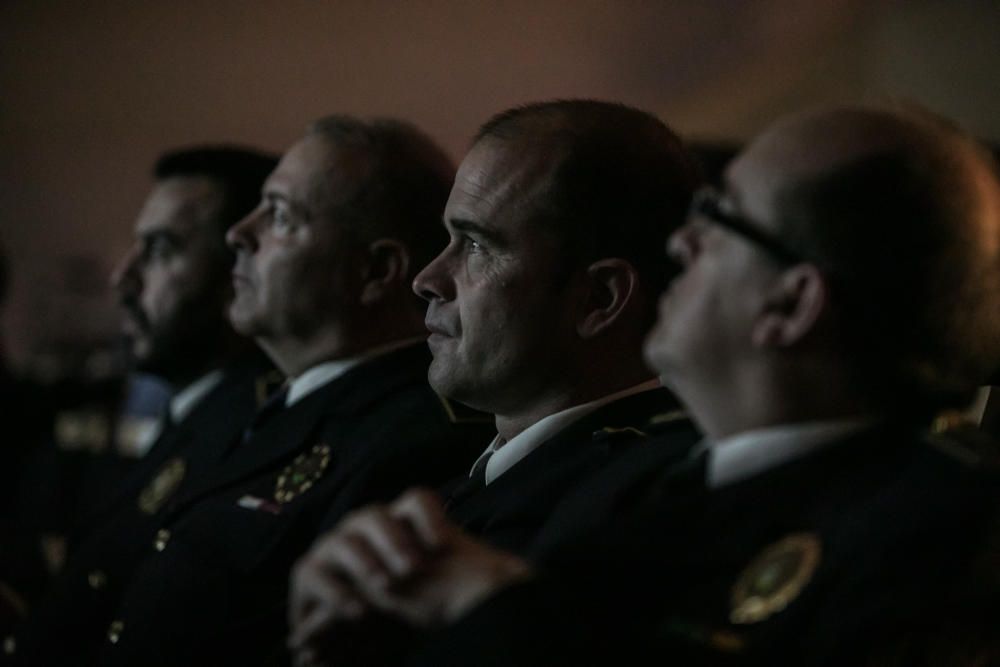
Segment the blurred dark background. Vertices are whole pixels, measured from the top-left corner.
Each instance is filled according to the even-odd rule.
[[[725,147],[738,144],[781,112],[824,101],[904,99],[917,101],[952,117],[989,141],[1000,138],[1000,38],[1000,4],[984,0],[886,2],[877,0],[620,1],[576,0],[367,0],[258,2],[247,0],[147,2],[100,0],[94,2],[1,0],[0,5],[0,239],[10,260],[10,291],[0,320],[7,355],[14,366],[44,380],[70,374],[114,374],[117,361],[108,351],[118,319],[105,282],[111,266],[130,241],[132,223],[147,190],[150,165],[164,148],[200,142],[239,142],[279,151],[295,139],[309,120],[332,111],[403,116],[421,125],[458,157],[475,128],[491,114],[514,104],[542,98],[582,96],[618,99],[653,111],[689,137]]]

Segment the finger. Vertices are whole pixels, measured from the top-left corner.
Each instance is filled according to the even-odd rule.
[[[316,646],[321,645],[325,636],[333,630],[338,623],[356,621],[363,617],[368,610],[368,606],[357,598],[347,594],[335,603],[316,607],[308,614],[293,628],[288,640],[287,645],[294,651],[314,650]]]
[[[363,540],[366,546],[394,579],[404,578],[412,573],[425,559],[424,548],[408,524],[384,512],[366,515],[363,520],[350,525],[351,534]]]
[[[407,492],[396,501],[390,508],[390,514],[406,521],[412,528],[420,539],[425,548],[434,550],[440,549],[457,529],[450,521],[445,514],[441,500],[436,494],[426,489],[417,488]]]
[[[391,578],[395,563],[382,561],[376,549],[372,544],[372,535],[380,529],[376,527],[385,523],[385,510],[380,506],[374,505],[348,515],[335,530],[325,536],[314,545],[310,553],[310,559],[321,564],[321,568],[330,574],[346,577],[356,583],[383,585]]]
[[[290,626],[294,626],[318,603],[318,599],[323,595],[326,586],[320,573],[319,564],[308,556],[299,560],[292,569],[290,578],[288,608],[288,621]]]
[[[291,633],[288,644],[292,647],[300,647],[331,627],[337,622],[359,618],[367,610],[367,606],[362,598],[357,595],[355,590],[347,583],[311,567],[302,567],[297,570],[293,578],[294,588],[290,602],[289,619]]]

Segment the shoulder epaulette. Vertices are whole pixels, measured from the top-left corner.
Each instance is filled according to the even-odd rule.
[[[674,410],[658,414],[646,420],[641,426],[631,426],[607,427],[594,431],[592,435],[594,440],[608,440],[633,439],[638,438],[647,439],[651,436],[659,434],[674,424],[687,420],[687,414],[682,410]]]
[[[642,438],[643,439],[648,438],[648,433],[635,427],[628,426],[624,427],[606,427],[596,430],[592,433],[592,440],[597,441],[616,440]]]
[[[449,421],[454,424],[492,424],[495,422],[493,415],[473,409],[460,403],[450,400],[440,394],[436,394]]]
[[[647,422],[644,429],[651,433],[658,433],[675,424],[689,420],[687,413],[683,410],[679,409],[675,409],[652,416]]]

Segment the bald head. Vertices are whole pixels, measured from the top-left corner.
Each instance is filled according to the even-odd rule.
[[[963,403],[977,384],[1000,365],[1000,192],[990,155],[969,138],[943,121],[924,112],[842,108],[803,114],[780,122],[760,136],[731,168],[729,178],[740,183],[741,207],[752,219],[769,221],[776,234],[797,252],[821,268],[830,280],[831,309],[838,338],[868,376],[890,378],[885,389],[907,403],[931,410]]]
[[[693,189],[701,182],[700,174],[679,137],[654,115],[622,104],[589,99],[572,99],[534,103],[510,109],[493,117],[478,131],[473,149],[488,149],[505,161],[505,171],[511,174],[509,204],[554,236],[574,266],[586,265],[600,257],[622,256],[634,264],[650,294],[661,292],[671,276],[669,265],[662,261],[662,248],[668,234],[682,223]],[[494,191],[493,196],[508,195]]]

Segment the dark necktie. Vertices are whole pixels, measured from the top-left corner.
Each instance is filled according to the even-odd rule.
[[[496,453],[496,449],[483,456],[476,462],[468,478],[459,483],[450,493],[445,503],[445,511],[449,509],[455,504],[477,493],[486,487],[486,469],[490,458]]]
[[[246,444],[261,427],[277,414],[284,410],[289,389],[287,385],[283,385],[271,395],[258,410],[250,424],[244,431],[242,438],[242,444]]]

